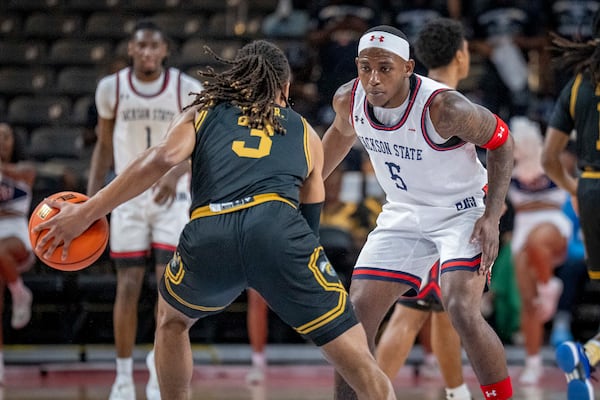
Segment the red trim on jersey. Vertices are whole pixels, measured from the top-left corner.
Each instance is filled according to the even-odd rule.
[[[176,250],[176,246],[166,244],[162,243],[152,242],[151,245],[152,248],[157,249],[170,251],[174,251]]]
[[[368,102],[366,98],[366,92],[365,94],[365,98],[363,106],[364,108],[364,113],[370,125],[377,130],[390,131],[396,130],[403,126],[408,118],[413,106],[422,82],[422,81],[416,74],[415,76],[416,82],[414,90],[409,94],[410,96],[408,105],[402,117],[398,123],[390,127],[385,126],[378,123],[374,121],[370,118],[370,114],[368,110]]]
[[[135,94],[141,97],[148,98],[156,97],[164,92],[168,86],[168,85],[170,78],[170,69],[165,69],[164,74],[163,84],[162,86],[157,93],[149,95],[146,95],[141,93],[137,91],[133,84],[132,77],[133,68],[129,68],[128,75],[128,82],[131,89]]]
[[[115,258],[125,259],[128,258],[135,258],[146,257],[150,254],[150,250],[140,250],[142,251],[121,252],[110,251],[110,257]]]
[[[349,117],[353,128],[355,128],[354,123],[353,111],[354,109],[356,90],[359,84],[360,84],[360,80],[356,77],[351,93],[350,106],[350,110]]]
[[[179,111],[181,112],[183,109],[181,101],[181,71],[178,71],[178,75],[177,92],[177,99]]]
[[[426,125],[426,117],[429,107],[435,96],[442,92],[449,91],[450,89],[442,88],[433,92],[428,99],[423,108],[421,119],[421,128],[422,134],[427,144],[433,149],[437,151],[443,151],[452,150],[463,146],[466,142],[462,141],[462,140],[455,145],[446,147],[442,144],[437,144],[431,140],[427,132]]]
[[[120,81],[119,72],[117,72],[116,74],[115,72],[116,80],[116,100],[114,110],[114,119],[116,119],[119,102],[120,92]]]
[[[509,129],[506,123],[500,118],[495,114],[493,114],[496,120],[496,125],[494,133],[487,143],[486,143],[480,147],[490,150],[494,150],[501,146],[505,143],[508,138],[509,134]]]

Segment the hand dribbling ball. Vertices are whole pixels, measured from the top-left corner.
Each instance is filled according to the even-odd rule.
[[[50,258],[42,257],[48,246],[47,244],[42,251],[38,252],[35,248],[39,240],[46,234],[46,230],[39,232],[33,232],[33,228],[39,224],[48,220],[58,213],[58,209],[50,207],[45,201],[41,201],[36,207],[32,213],[29,221],[29,238],[33,249],[38,258],[48,266],[61,271],[77,271],[86,268],[96,261],[103,253],[108,242],[109,232],[109,228],[107,218],[103,217],[97,220],[83,233],[72,241],[70,245],[67,258],[65,260],[61,260],[63,245],[57,247]],[[81,203],[87,200],[88,196],[77,192],[69,191],[64,191],[52,195],[47,198],[58,201],[67,201],[73,203]]]

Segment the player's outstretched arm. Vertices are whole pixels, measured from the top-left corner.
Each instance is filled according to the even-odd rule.
[[[354,80],[339,87],[334,96],[332,104],[336,115],[334,121],[324,134],[323,139],[323,145],[325,157],[323,169],[323,176],[325,180],[331,173],[344,159],[352,147],[356,140],[356,135],[354,130],[349,121],[350,109],[351,92]]]
[[[35,232],[48,229],[48,233],[38,242],[37,248],[40,252],[47,243],[51,243],[45,253],[49,257],[59,245],[63,244],[63,259],[67,255],[71,241],[82,233],[96,220],[109,213],[112,209],[138,195],[150,187],[172,167],[188,158],[192,153],[195,143],[195,133],[193,122],[195,111],[190,109],[176,117],[171,126],[164,141],[148,149],[133,160],[124,171],[120,174],[109,184],[84,203],[76,204],[66,202],[48,201],[49,205],[60,210],[58,214],[35,228]]]
[[[484,214],[476,223],[473,231],[472,240],[481,242],[482,250],[481,271],[485,272],[490,268],[498,253],[499,241],[499,232],[498,223],[504,209],[504,205],[510,181],[514,159],[513,150],[515,145],[505,122],[485,108],[471,102],[458,92],[448,91],[440,94],[435,98],[430,109],[431,119],[438,133],[445,138],[457,136],[464,140],[487,149],[488,192],[486,199],[486,209]]]

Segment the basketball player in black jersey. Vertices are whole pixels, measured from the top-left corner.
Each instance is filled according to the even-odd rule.
[[[200,72],[210,79],[192,105],[174,119],[164,142],[149,149],[132,162],[126,170],[107,186],[77,208],[49,201],[51,206],[60,208],[60,212],[46,224],[40,224],[38,229],[50,229],[40,247],[50,243],[47,254],[51,254],[59,244],[64,243],[64,253],[68,252],[69,243],[95,220],[150,186],[172,167],[191,158],[192,174],[191,190],[192,202],[191,220],[182,232],[176,252],[161,281],[155,349],[156,364],[162,398],[172,400],[189,399],[193,365],[188,329],[200,318],[221,312],[248,287],[254,288],[262,295],[273,311],[297,331],[320,346],[327,358],[363,399],[395,399],[391,382],[378,367],[368,348],[364,329],[357,321],[345,290],[319,244],[317,237],[320,207],[325,198],[322,175],[323,153],[320,139],[304,118],[287,106],[290,81],[290,68],[286,57],[279,48],[266,41],[255,41],[241,48],[233,60],[216,59],[230,65],[230,69],[219,75],[210,69]]]
[[[575,198],[574,205],[578,209],[587,257],[586,261],[589,275],[592,280],[600,280],[600,89],[600,25],[597,12],[594,24],[595,38],[585,43],[576,43],[558,36],[554,36],[553,42],[560,57],[557,58],[561,67],[567,69],[574,69],[575,75],[562,90],[554,109],[546,134],[542,159],[545,172],[557,185],[566,190]],[[562,343],[556,350],[557,365],[567,374],[568,387],[567,394],[569,400],[594,400],[594,392],[590,380],[590,370],[600,362],[600,332],[584,345],[570,341]],[[561,163],[559,154],[567,147],[572,130],[576,130],[576,151],[580,173],[578,177],[572,177],[566,168]]]

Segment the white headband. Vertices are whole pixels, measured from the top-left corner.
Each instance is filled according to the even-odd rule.
[[[373,31],[364,34],[359,41],[358,51],[359,55],[363,49],[374,47],[389,51],[399,56],[405,60],[409,60],[410,56],[409,44],[407,40],[388,32],[380,31]]]

